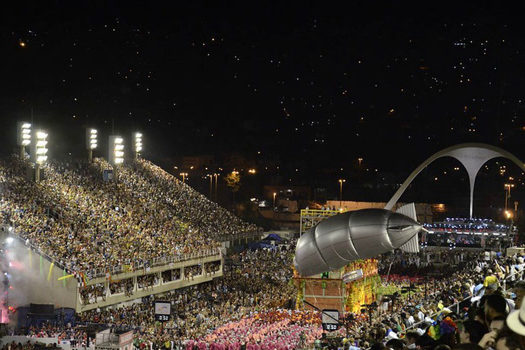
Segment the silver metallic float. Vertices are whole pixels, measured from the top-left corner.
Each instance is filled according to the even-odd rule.
[[[409,252],[419,252],[418,234],[423,228],[416,220],[415,209],[413,203],[400,208],[398,212],[382,209],[367,209],[342,213],[324,220],[301,236],[297,243],[294,264],[298,272],[303,276],[309,276],[340,268],[355,260],[375,257],[380,254],[399,248]]]

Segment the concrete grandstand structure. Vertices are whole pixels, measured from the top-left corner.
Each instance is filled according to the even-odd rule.
[[[102,161],[93,164],[83,164],[77,169],[61,164],[43,166],[43,179],[38,185],[26,177],[24,168],[30,165],[16,158],[0,165],[1,202],[0,218],[2,223],[0,237],[8,247],[7,259],[9,280],[8,304],[16,307],[30,304],[51,304],[57,307],[71,308],[80,313],[210,281],[223,275],[223,249],[227,248],[222,240],[257,233],[253,226],[244,222],[154,165],[141,159],[121,167],[113,184],[99,176],[108,165]]]
[[[138,269],[134,271],[122,271],[96,277],[83,281],[75,276],[70,276],[66,270],[45,254],[26,244],[11,233],[8,227],[4,227],[0,239],[6,239],[12,237],[9,254],[10,265],[16,273],[11,280],[10,304],[23,305],[28,303],[43,304],[52,304],[56,307],[74,308],[76,312],[81,312],[133,300],[147,296],[206,282],[218,277],[222,276],[222,256],[219,250],[206,254],[196,254],[178,257],[168,261],[159,262],[150,267]],[[96,296],[87,300],[82,297],[82,291],[96,286],[104,286],[105,292],[103,296]],[[110,283],[123,283],[130,283],[131,291],[111,293]],[[151,286],[140,286],[139,278],[153,276],[157,282]],[[200,270],[199,274],[189,276],[184,269],[198,265]],[[212,263],[217,263],[218,269],[213,271],[205,269]],[[167,273],[176,278],[165,278]]]

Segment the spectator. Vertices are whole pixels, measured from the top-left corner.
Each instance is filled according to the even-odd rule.
[[[492,322],[495,321],[504,321],[507,315],[507,304],[505,299],[501,295],[493,294],[495,295],[490,295],[485,298],[484,307],[486,324],[490,325],[489,329],[490,328],[494,327],[498,329],[501,329],[503,325],[503,322],[498,322],[493,327]]]
[[[503,334],[503,336],[500,336],[496,344],[497,348],[514,350],[515,349],[525,349],[525,298],[522,299],[520,309],[514,311],[507,316],[506,323],[508,327],[512,333],[508,334]]]
[[[481,339],[488,331],[486,327],[482,324],[476,321],[467,320],[459,325],[459,339],[461,344],[469,343],[474,344],[478,344]]]

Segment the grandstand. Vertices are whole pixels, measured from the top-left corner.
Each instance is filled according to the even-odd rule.
[[[515,227],[495,222],[494,220],[485,218],[447,218],[442,221],[423,225],[429,232],[421,236],[421,244],[428,246],[440,246],[470,248],[496,248],[500,246],[506,246],[511,244],[516,235]]]
[[[135,299],[211,280],[222,275],[221,237],[258,232],[257,227],[244,222],[150,162],[139,159],[128,165],[119,166],[114,181],[108,181],[102,174],[113,167],[102,159],[96,159],[92,164],[86,163],[68,164],[52,162],[42,166],[42,182],[36,183],[27,179],[29,163],[16,157],[0,163],[0,178],[2,193],[0,208],[5,235],[18,237],[12,241],[10,264],[19,267],[13,287],[25,294],[18,302],[50,303],[58,307],[70,307],[79,312]]]

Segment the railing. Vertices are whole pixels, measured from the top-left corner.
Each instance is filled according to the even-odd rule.
[[[221,254],[220,248],[206,250],[188,254],[179,254],[172,256],[163,256],[144,261],[140,260],[128,260],[123,264],[115,266],[95,268],[90,270],[74,269],[65,266],[65,265],[41,250],[40,248],[32,243],[17,232],[13,225],[7,227],[4,224],[4,231],[8,232],[18,239],[23,244],[47,259],[48,261],[53,262],[55,266],[64,270],[68,273],[73,273],[80,270],[85,274],[88,279],[103,277],[108,273],[115,275],[121,273],[135,271],[152,267],[160,266],[172,263],[195,259],[204,258]],[[131,266],[131,268],[125,267],[126,266]]]
[[[252,237],[255,236],[260,235],[264,232],[263,229],[257,229],[259,230],[249,232],[232,234],[220,236],[218,238],[219,241],[229,241],[234,240],[240,238]]]
[[[345,211],[345,209],[339,210],[334,210],[328,209],[324,210],[314,209],[301,209],[300,214],[300,236],[306,231],[324,219],[341,213]]]
[[[451,310],[455,307],[456,309],[456,314],[460,315],[459,314],[459,306],[461,303],[471,299],[473,297],[471,296],[468,297],[460,301],[449,306],[446,307]],[[415,323],[410,326],[406,327],[406,330],[412,329],[417,327],[423,324],[427,321],[423,320],[422,321]],[[428,316],[432,319],[434,319],[441,311]]]
[[[447,307],[447,308],[451,310],[456,309],[456,314],[460,315],[459,314],[460,310],[459,311],[460,304],[470,299],[474,296],[470,296],[466,298]],[[525,271],[519,271],[512,274],[510,274],[503,279],[503,287],[506,292],[506,282],[510,277],[515,275],[518,274],[523,274]],[[406,330],[412,329],[424,323],[425,323],[424,319],[423,321],[418,322],[406,328]],[[435,317],[440,313],[438,312],[428,316],[433,319]]]
[[[505,291],[507,290],[506,285],[507,279],[508,279],[516,275],[518,275],[518,280],[523,280],[523,276],[525,273],[525,269],[521,271],[516,271],[512,273],[505,277],[505,278],[503,281],[503,290]]]
[[[99,277],[104,277],[108,272],[113,275],[121,273],[130,272],[153,267],[165,265],[172,263],[196,259],[204,258],[217,255],[221,255],[221,251],[218,249],[212,249],[210,250],[187,254],[181,254],[173,256],[155,258],[145,261],[136,260],[132,262],[129,259],[128,263],[112,267],[113,268],[96,268],[85,272],[87,277],[91,279]],[[126,266],[131,266],[130,268]]]
[[[334,210],[328,209],[324,210],[320,209],[301,209],[300,214],[301,216],[310,217],[330,217],[339,214],[343,212],[342,210]]]

